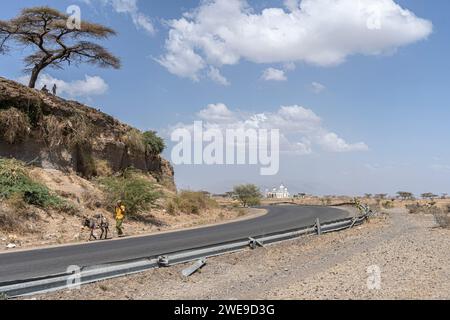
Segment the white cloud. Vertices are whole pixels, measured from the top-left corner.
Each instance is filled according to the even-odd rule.
[[[211,104],[209,105],[198,113],[198,117],[202,120],[209,122],[220,123],[228,123],[237,120],[234,113],[230,111],[226,105],[222,103],[217,104]]]
[[[340,152],[363,151],[368,151],[368,146],[363,142],[353,144],[349,144],[341,138],[335,133],[331,132],[326,133],[324,132],[319,138],[319,143],[327,150],[333,152]]]
[[[96,1],[100,2],[103,5],[110,5],[117,13],[128,14],[131,18],[134,24],[138,29],[142,29],[148,33],[148,34],[153,35],[157,32],[151,20],[148,16],[144,14],[140,11],[136,0],[82,0],[86,3],[91,4]]]
[[[301,0],[284,0],[284,3],[287,9],[288,9],[292,12],[293,12],[299,9],[300,1]]]
[[[229,81],[220,73],[220,70],[214,67],[210,66],[210,68],[208,72],[208,77],[215,82],[221,85],[226,86],[230,85]]]
[[[426,38],[432,33],[432,22],[417,17],[414,13],[401,7],[392,0],[301,0],[303,1],[289,0],[285,1],[286,8],[267,8],[258,13],[244,0],[204,0],[195,10],[185,13],[180,19],[168,21],[170,31],[165,45],[166,53],[157,60],[170,72],[176,75],[197,80],[204,69],[211,65],[218,68],[224,65],[236,65],[243,59],[256,63],[278,63],[301,62],[322,66],[330,66],[343,63],[347,57],[355,54],[376,55],[393,51],[398,48]]]
[[[85,80],[77,80],[69,82],[64,81],[53,77],[47,74],[42,74],[37,81],[36,88],[41,89],[45,84],[50,91],[55,83],[57,86],[57,94],[71,98],[79,97],[83,97],[87,98],[98,95],[101,95],[107,92],[109,87],[105,81],[101,77],[97,76],[93,76],[85,75]],[[28,83],[29,77],[26,76],[19,79],[19,82],[26,84]]]
[[[311,86],[311,90],[316,94],[320,94],[321,93],[325,90],[326,90],[326,86],[318,82],[312,82]]]
[[[267,68],[263,73],[261,78],[266,81],[285,81],[288,79],[287,78],[284,71],[282,70],[277,69],[273,68]]]
[[[294,71],[296,68],[296,64],[292,62],[288,62],[283,64],[283,69],[286,71]]]
[[[266,112],[257,114],[230,110],[224,103],[218,104],[211,104],[197,114],[197,118],[203,122],[206,129],[212,128],[221,130],[232,129],[279,129],[281,138],[280,145],[281,151],[291,153],[303,155],[310,154],[314,152],[315,147],[319,147],[323,150],[330,152],[340,152],[366,151],[370,148],[362,142],[352,144],[347,142],[335,133],[328,130],[322,125],[322,119],[311,110],[297,105],[291,106],[282,106],[275,112]],[[181,128],[192,130],[193,124],[180,123],[169,129],[173,130]]]

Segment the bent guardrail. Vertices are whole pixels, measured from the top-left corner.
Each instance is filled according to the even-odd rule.
[[[150,257],[118,262],[114,262],[101,266],[81,268],[79,273],[70,273],[57,275],[36,279],[29,279],[5,283],[0,283],[0,294],[4,294],[9,298],[13,298],[30,295],[47,293],[60,290],[73,288],[74,285],[79,286],[113,278],[125,276],[145,271],[156,268],[166,267],[235,252],[239,252],[248,248],[255,249],[259,246],[263,246],[297,238],[307,235],[318,234],[318,235],[348,229],[363,224],[373,213],[368,206],[363,207],[363,215],[359,217],[343,219],[325,223],[316,222],[316,224],[306,227],[268,234],[255,236],[224,243],[219,243],[210,246],[177,252],[168,253],[155,257]]]

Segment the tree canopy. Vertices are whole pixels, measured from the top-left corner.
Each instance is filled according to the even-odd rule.
[[[250,184],[246,184],[248,185],[242,185],[234,187],[234,192],[233,190],[234,195],[241,203],[244,207],[251,206],[259,205],[262,195],[259,189],[256,185]]]
[[[115,31],[102,25],[80,20],[79,28],[73,27],[68,23],[70,16],[57,10],[47,7],[24,8],[18,16],[10,20],[0,20],[0,54],[4,54],[10,51],[14,45],[19,49],[30,49],[31,53],[24,57],[25,72],[31,74],[29,87],[34,88],[39,75],[46,67],[61,68],[66,65],[86,63],[105,68],[109,67],[117,69],[121,66],[120,60],[99,44],[90,41],[88,39],[103,40],[115,35]]]
[[[401,199],[406,200],[413,200],[414,198],[414,194],[410,192],[400,191],[398,192],[397,193],[397,194]]]

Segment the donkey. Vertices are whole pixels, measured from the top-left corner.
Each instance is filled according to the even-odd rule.
[[[82,224],[83,227],[85,227],[89,228],[90,232],[90,236],[89,241],[96,240],[98,240],[94,233],[96,229],[97,230],[100,229],[101,231],[100,239],[101,241],[104,235],[104,237],[105,241],[108,237],[109,227],[109,223],[108,219],[101,214],[97,214],[99,215],[96,215],[92,218],[85,218]]]

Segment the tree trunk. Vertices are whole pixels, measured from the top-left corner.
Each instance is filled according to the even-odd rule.
[[[32,71],[32,72],[29,83],[29,88],[35,88],[38,77],[40,72],[41,72],[42,68],[35,66]]]

